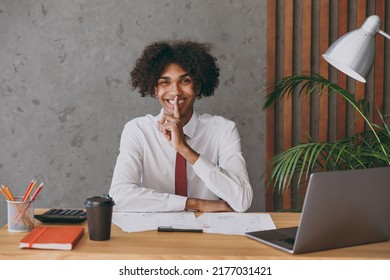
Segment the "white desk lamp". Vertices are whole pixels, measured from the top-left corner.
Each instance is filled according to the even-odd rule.
[[[375,51],[375,37],[376,33],[379,33],[388,39],[390,39],[390,35],[381,30],[380,31],[381,22],[380,18],[375,15],[368,17],[361,27],[361,28],[350,32],[337,39],[322,56],[329,63],[349,76],[361,82],[366,82],[366,78],[370,71],[373,64]]]

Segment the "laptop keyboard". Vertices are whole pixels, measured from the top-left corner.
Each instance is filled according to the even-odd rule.
[[[287,237],[289,238],[285,238],[279,239],[277,240],[287,244],[292,245],[294,245],[295,241],[295,238],[293,237]]]

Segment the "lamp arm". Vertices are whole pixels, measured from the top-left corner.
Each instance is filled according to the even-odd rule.
[[[379,30],[378,33],[382,35],[388,39],[390,40],[390,35],[385,32],[381,30]]]

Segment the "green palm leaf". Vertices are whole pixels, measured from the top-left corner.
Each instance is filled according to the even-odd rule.
[[[313,74],[312,76],[302,75],[289,76],[275,81],[265,87],[266,99],[263,109],[267,108],[276,101],[292,94],[302,95],[303,98],[312,94],[322,94],[326,92],[329,94],[340,94],[355,109],[364,120],[370,130],[336,141],[330,142],[316,143],[312,141],[308,143],[301,144],[286,150],[274,156],[270,163],[273,167],[268,183],[273,182],[275,189],[279,192],[284,192],[290,185],[295,180],[300,187],[301,182],[308,179],[311,173],[315,171],[366,168],[390,165],[390,131],[383,116],[378,112],[381,119],[381,125],[371,123],[366,116],[369,109],[369,103],[363,100],[356,101],[354,95],[342,88],[319,75]]]

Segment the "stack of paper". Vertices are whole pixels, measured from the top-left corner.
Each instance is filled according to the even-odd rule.
[[[230,234],[234,234],[243,235],[247,232],[274,229],[276,228],[269,213],[237,213],[233,212],[211,213],[204,213],[197,218],[193,212],[174,212],[152,213],[141,213],[119,212],[113,212],[113,223],[120,227],[124,232],[135,232],[151,230],[155,230],[160,226],[169,226],[173,228],[186,229],[203,229],[203,232],[209,233]]]

